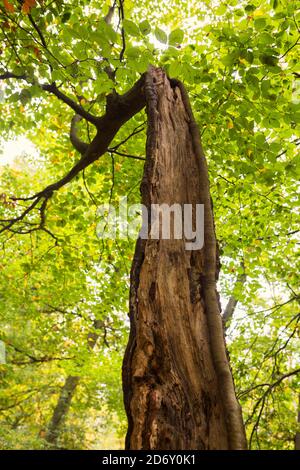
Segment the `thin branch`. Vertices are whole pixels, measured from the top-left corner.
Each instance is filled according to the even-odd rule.
[[[293,12],[293,18],[296,28],[298,32],[299,33],[300,33],[300,29],[296,20],[295,15]],[[299,421],[300,423],[300,420]]]
[[[40,29],[36,23],[35,22],[31,14],[29,12],[28,17],[32,25],[36,31],[39,36],[39,37],[44,48],[48,51],[47,45],[44,37]]]
[[[128,136],[123,140],[117,144],[113,147],[110,148],[110,151],[114,151],[124,144],[131,138],[135,135],[136,135],[141,132],[144,131],[145,128],[141,126],[144,126],[145,122],[135,128],[129,136]]]
[[[82,173],[83,181],[84,185],[87,192],[91,200],[96,207],[98,207],[98,204],[95,197],[91,191],[90,190],[87,184],[85,176],[85,171],[84,169]]]
[[[15,360],[10,361],[11,364],[20,366],[23,365],[43,364],[43,363],[59,361],[65,361],[74,360],[75,356],[71,357],[51,357],[45,356],[41,358],[35,358],[34,360],[24,361],[13,361]]]
[[[4,343],[8,346],[12,348],[18,353],[22,354],[28,357],[29,361],[17,361],[11,360],[10,363],[16,365],[25,365],[37,363],[41,363],[54,361],[67,360],[71,360],[75,358],[73,357],[51,357],[47,355],[40,357],[39,358],[32,355],[16,346],[9,341],[4,341]]]
[[[112,154],[116,154],[116,155],[128,158],[139,160],[145,161],[146,160],[145,157],[137,156],[124,153],[111,149],[113,148],[108,148],[108,152],[110,152]]]
[[[16,223],[23,220],[27,215],[28,214],[35,208],[42,198],[42,196],[38,196],[28,208],[19,216],[13,219],[7,220],[7,224],[3,226],[0,230],[0,233],[4,232],[4,231],[9,229]],[[1,222],[6,222],[5,220],[1,220]]]
[[[259,445],[258,432],[259,425],[260,421],[265,405],[267,399],[267,395],[264,395],[262,401],[261,400],[261,405],[259,413],[255,423],[252,429],[251,434],[249,440],[249,448],[251,449],[252,442],[254,434],[256,435],[258,445]]]
[[[280,376],[275,382],[271,383],[265,383],[259,384],[244,391],[238,394],[238,398],[240,398],[246,395],[247,395],[256,389],[261,388],[268,387],[269,391],[276,387],[277,386],[284,380],[292,376],[300,374],[300,368],[294,370]],[[268,393],[270,392],[265,392]]]
[[[42,89],[51,93],[55,95],[55,96],[66,104],[78,114],[84,118],[88,121],[95,125],[97,125],[97,117],[91,114],[85,110],[82,106],[78,104],[66,95],[59,90],[54,81],[52,84],[42,84],[41,87]]]
[[[50,84],[39,84],[42,90],[46,91],[53,94],[60,100],[66,104],[78,114],[84,118],[88,121],[97,126],[97,117],[91,114],[87,111],[79,104],[74,101],[65,94],[59,90],[55,82],[54,82]],[[23,80],[27,81],[30,79],[24,74],[18,75],[8,71],[0,75],[0,80],[4,80],[13,78],[14,79]]]
[[[112,179],[112,183],[110,191],[109,204],[110,207],[111,205],[112,200],[113,196],[113,193],[115,185],[115,162],[114,157],[112,153],[110,153],[111,159],[111,165]]]
[[[218,178],[220,178],[224,180],[228,183],[234,185],[235,185],[235,183],[227,179],[227,178],[220,174],[217,174]]]
[[[287,347],[289,343],[298,331],[298,324],[300,320],[300,318],[299,314],[295,316],[294,316],[292,320],[290,320],[288,324],[285,328],[285,331],[289,325],[294,321],[296,320],[296,323],[292,331],[286,340],[283,345],[282,345],[274,352],[275,347],[279,339],[278,337],[277,340],[274,344],[273,346],[265,356],[265,360],[271,357],[275,359],[275,364],[278,354],[282,351]]]
[[[50,236],[55,240],[55,246],[57,246],[58,245],[60,240],[59,239],[58,237],[51,232],[48,228],[44,227],[42,227],[41,230],[48,234]]]
[[[284,380],[292,376],[298,375],[300,372],[300,368],[295,370],[294,370],[280,376],[276,381],[271,384],[267,383],[257,385],[251,389],[246,390],[246,391],[239,395],[239,398],[258,388],[267,387],[267,389],[259,399],[256,403],[253,409],[251,414],[246,421],[246,424],[251,421],[259,406],[260,406],[260,410],[258,416],[252,429],[249,441],[249,446],[251,449],[252,438],[253,440],[254,433],[256,433],[258,429],[260,420],[263,412],[266,401],[268,397],[274,388],[278,386]]]
[[[285,149],[279,153],[275,158],[277,159],[281,157],[282,156],[287,153],[288,149]],[[296,139],[289,143],[294,144],[297,146],[300,145],[300,139],[298,138]]]
[[[297,301],[298,297],[296,296],[294,297],[292,297],[286,301],[280,304],[277,304],[272,307],[254,312],[254,314],[258,314],[280,309],[281,307],[286,305],[294,301]],[[248,313],[248,315],[251,315],[251,313]]]
[[[125,32],[123,24],[124,16],[124,4],[123,6],[124,0],[120,0],[118,10],[119,8],[119,14],[120,22],[122,23],[121,28],[122,45],[122,49],[121,49],[119,58],[121,63],[123,60],[126,47],[126,43]]]
[[[36,392],[34,391],[30,393],[29,394],[27,397],[15,402],[15,403],[6,407],[4,407],[0,408],[0,410],[1,412],[14,408],[18,406],[22,403],[26,401],[33,396]]]
[[[104,20],[107,24],[111,24],[112,19],[115,9],[116,4],[116,0],[115,0],[112,6],[110,6],[108,12],[104,18]]]
[[[26,76],[25,74],[19,75],[12,73],[7,71],[6,73],[0,74],[0,80],[4,80],[12,78],[17,79],[26,80]]]
[[[298,43],[300,39],[300,36],[299,36],[294,44],[287,49],[284,54],[281,55],[280,58],[281,59],[287,55]]]
[[[283,380],[292,376],[297,375],[300,373],[300,368],[285,374],[284,374],[277,379],[274,383],[270,384],[266,384],[264,385],[268,385],[268,389],[265,391],[256,404],[250,417],[247,421],[248,423],[252,418],[256,410],[261,403],[260,413],[259,411],[259,413],[255,423],[253,427],[249,441],[249,446],[251,449],[251,445],[253,437],[254,432],[258,431],[259,424],[263,411],[266,401],[268,397],[274,388],[278,386]]]

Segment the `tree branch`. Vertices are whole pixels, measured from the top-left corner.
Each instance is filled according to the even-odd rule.
[[[137,134],[141,132],[146,128],[142,127],[144,126],[145,122],[135,128],[130,135],[129,135],[123,140],[117,144],[115,146],[110,148],[110,151],[114,151],[116,150],[125,143],[132,137]]]
[[[42,90],[46,91],[56,96],[60,100],[66,104],[78,114],[84,118],[88,121],[95,125],[97,125],[98,118],[87,111],[79,104],[74,101],[65,94],[59,90],[55,82],[49,84],[38,84]],[[27,81],[30,79],[24,74],[18,75],[8,71],[0,75],[0,80],[4,80],[13,78],[14,79],[23,80]]]
[[[119,58],[121,63],[123,60],[126,47],[126,43],[125,32],[123,24],[124,17],[124,0],[119,0],[119,8],[118,6],[119,14],[119,21],[121,24],[122,22],[121,27],[122,47]]]
[[[31,14],[29,12],[28,17],[32,25],[36,31],[39,37],[44,48],[47,50],[47,45],[44,37],[40,29],[36,23],[35,22]]]
[[[12,200],[33,201],[19,216],[12,219],[2,220],[3,225],[0,231],[0,233],[10,228],[16,223],[21,221],[37,206],[40,201],[43,201],[40,209],[41,221],[38,228],[43,228],[45,220],[44,215],[47,200],[51,198],[53,192],[58,190],[75,178],[74,177],[104,154],[107,150],[109,145],[121,127],[125,123],[145,106],[144,85],[145,73],[129,91],[122,95],[114,93],[107,97],[106,113],[101,117],[95,119],[97,129],[97,133],[91,143],[87,146],[81,158],[64,177],[32,196],[26,197],[11,197]],[[38,230],[37,228],[28,231]],[[52,89],[57,91],[57,88]]]
[[[0,80],[4,80],[12,78],[23,80],[27,80],[25,79],[27,78],[25,74],[19,75],[12,73],[7,71],[6,73],[0,74]]]
[[[254,433],[257,431],[266,401],[269,395],[275,387],[277,387],[284,380],[292,376],[298,375],[300,372],[300,368],[298,368],[282,375],[273,383],[268,383],[260,384],[252,388],[247,390],[238,396],[240,397],[247,394],[257,388],[267,387],[267,388],[259,399],[256,403],[251,414],[247,419],[246,424],[250,422],[254,416],[257,409],[261,405],[259,413],[254,425],[252,429],[249,441],[249,446],[251,449],[251,444],[253,439]]]
[[[289,47],[284,53],[284,54],[281,55],[280,58],[281,59],[287,55],[295,46],[297,46],[300,39],[300,36],[299,36],[294,44]]]
[[[87,111],[85,109],[59,90],[54,81],[52,84],[44,84],[40,85],[42,89],[51,93],[55,95],[55,96],[66,104],[78,114],[84,118],[88,121],[95,125],[97,124],[97,117],[91,114]]]
[[[145,161],[145,157],[137,156],[120,152],[111,148],[106,149],[111,153],[120,156],[133,159]]]

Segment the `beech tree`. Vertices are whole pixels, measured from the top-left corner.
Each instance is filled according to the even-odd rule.
[[[1,132],[6,141],[22,135],[35,145],[35,155],[3,170],[1,188],[1,234],[3,238],[1,316],[7,314],[1,338],[8,351],[3,399],[4,422],[10,429],[23,428],[36,390],[49,402],[41,414],[35,446],[78,447],[82,437],[72,443],[58,440],[77,393],[84,413],[90,405],[102,412],[107,406],[122,416],[118,376],[125,347],[127,298],[129,294],[130,332],[123,363],[123,394],[128,423],[126,449],[246,449],[246,433],[238,398],[243,402],[250,448],[269,441],[268,427],[280,428],[269,402],[286,383],[284,406],[277,414],[289,416],[287,436],[271,438],[291,447],[296,431],[297,399],[296,382],[300,371],[296,364],[298,311],[296,252],[298,241],[296,188],[299,170],[297,153],[298,83],[299,13],[294,3],[281,1],[171,2],[163,7],[155,1],[144,2],[116,1],[112,3],[62,1],[6,0],[0,5],[1,37]],[[143,203],[149,210],[152,204],[204,204],[204,246],[198,250],[185,250],[185,239],[137,239],[134,255],[132,241],[100,239],[96,236],[97,210],[102,202],[117,203],[124,194],[133,203],[140,201],[139,186]],[[224,324],[229,335],[235,373],[237,398],[224,337]],[[217,285],[221,267],[221,295],[230,297],[223,319]],[[39,373],[31,371],[36,364],[44,366],[48,380],[39,386]],[[277,289],[273,296],[265,294],[267,284]],[[234,309],[239,301],[242,305],[235,324]],[[13,381],[17,392],[11,396],[6,392]],[[254,344],[249,354],[245,353],[250,342]],[[31,387],[23,388],[29,376]]]

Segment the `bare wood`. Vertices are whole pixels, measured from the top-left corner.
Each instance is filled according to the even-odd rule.
[[[143,181],[141,186],[142,202],[149,208],[151,204],[205,204],[205,245],[202,251],[185,251],[185,240],[138,240],[131,273],[130,314],[131,332],[123,366],[123,377],[125,404],[129,425],[126,441],[126,449],[244,449],[246,445],[245,434],[239,405],[236,398],[226,351],[216,285],[218,270],[215,235],[206,162],[201,146],[199,134],[183,85],[174,81],[170,82],[162,70],[152,68],[147,75],[145,81],[148,120],[147,155]]]

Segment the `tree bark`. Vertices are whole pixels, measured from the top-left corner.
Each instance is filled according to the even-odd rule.
[[[233,381],[226,351],[220,309],[216,287],[219,267],[206,163],[202,150],[197,126],[194,120],[185,89],[180,82],[168,79],[162,70],[151,68],[145,78],[145,92],[148,120],[146,162],[141,187],[142,201],[149,209],[151,204],[204,204],[204,247],[200,250],[186,251],[184,239],[138,239],[131,272],[130,309],[131,330],[123,365],[123,379],[124,399],[128,420],[128,430],[126,440],[126,449],[246,449],[246,441],[240,408],[235,395]]]

